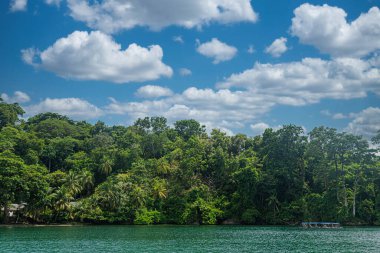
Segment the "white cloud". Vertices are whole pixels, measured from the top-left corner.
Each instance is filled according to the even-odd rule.
[[[145,87],[138,91],[146,99],[140,102],[133,101],[127,102],[121,102],[111,98],[109,103],[104,109],[104,113],[108,115],[115,114],[126,115],[131,124],[135,119],[147,116],[165,116],[171,123],[177,120],[193,118],[210,128],[218,128],[230,134],[238,131],[248,124],[254,133],[259,134],[269,125],[262,122],[252,124],[276,105],[283,104],[297,106],[314,103],[324,98],[341,99],[364,96],[369,91],[378,91],[380,79],[379,70],[374,68],[370,63],[360,60],[343,60],[325,61],[318,59],[307,59],[301,62],[283,64],[256,66],[247,73],[235,74],[219,86],[233,87],[234,91],[223,88],[218,90],[191,87],[180,93],[170,95],[166,97],[160,97],[164,92],[160,91],[162,87],[154,88]],[[349,128],[356,129],[358,124],[364,120],[354,120]],[[339,113],[333,113],[325,111],[326,116],[338,117]],[[355,119],[359,117],[358,114],[341,115]],[[379,118],[374,114],[371,118]],[[81,110],[71,110],[75,112]]]
[[[272,55],[274,57],[279,57],[288,50],[286,43],[287,43],[287,39],[283,37],[281,37],[273,41],[273,43],[265,49],[265,52]]]
[[[179,70],[179,74],[182,76],[188,76],[192,74],[192,71],[190,69],[184,68],[180,68]]]
[[[234,47],[226,44],[220,41],[216,38],[214,38],[209,42],[208,42],[201,44],[197,47],[197,52],[207,57],[212,58],[213,58],[213,64],[217,64],[221,62],[230,60],[236,56],[238,50]]]
[[[274,104],[270,101],[266,101],[266,97],[253,96],[247,92],[224,90],[215,91],[211,89],[199,89],[192,86],[181,93],[166,98],[155,100],[147,100],[140,102],[120,102],[113,99],[106,109],[107,114],[114,114],[127,115],[131,122],[137,118],[148,116],[164,116],[171,122],[181,119],[195,119],[206,125],[222,129],[227,132],[232,132],[232,129],[239,129],[243,127],[245,123],[267,112],[269,108]]]
[[[250,123],[253,129],[263,129],[263,124],[258,125],[251,124],[277,105],[301,106],[318,102],[322,99],[347,99],[367,96],[368,91],[380,94],[380,70],[374,66],[372,60],[344,59],[324,60],[307,58],[302,61],[278,64],[262,64],[256,63],[254,67],[243,72],[232,75],[217,85],[217,90],[208,88],[204,89],[191,87],[180,93],[174,94],[169,97],[138,102],[121,102],[112,100],[106,109],[108,114],[116,114],[127,115],[131,122],[138,117],[153,116],[165,116],[171,123],[176,120],[193,118],[208,126],[224,129],[229,129],[232,133]],[[348,117],[354,117],[349,113]],[[339,117],[338,113],[335,117]]]
[[[299,38],[302,43],[314,46],[322,52],[327,53],[336,57],[360,57],[365,56],[372,52],[380,49],[380,11],[378,7],[373,7],[366,13],[361,14],[357,19],[349,23],[346,20],[347,14],[343,9],[336,7],[332,7],[326,4],[322,6],[317,6],[306,3],[302,5],[294,10],[294,17],[292,20],[291,33]]]
[[[173,41],[178,43],[183,44],[184,42],[183,38],[181,37],[183,36],[174,36],[173,39]]]
[[[35,67],[39,66],[38,65],[40,51],[38,49],[32,48],[27,48],[29,49],[24,49],[20,52],[22,52],[22,58],[24,62]]]
[[[204,125],[206,128],[206,132],[211,135],[212,129],[217,129],[224,133],[228,136],[233,136],[234,134],[234,132],[230,129],[226,127],[223,127],[220,123],[219,125],[215,125],[214,122],[203,122],[202,125]]]
[[[254,11],[249,0],[236,0],[232,1],[222,0],[184,0],[180,1],[176,0],[155,1],[149,0],[105,0],[99,1],[77,0],[67,0],[70,11],[70,15],[76,20],[85,22],[89,27],[109,33],[113,33],[121,30],[133,28],[137,26],[146,26],[153,30],[159,30],[165,27],[173,25],[180,26],[187,28],[201,27],[210,23],[215,22],[223,24],[227,24],[239,22],[255,22],[257,19],[257,15]]]
[[[22,11],[26,11],[27,7],[27,5],[28,1],[26,0],[11,0],[10,3],[10,11],[13,12]]]
[[[77,98],[57,98],[53,99],[47,98],[41,102],[37,104],[25,107],[25,110],[28,116],[33,115],[40,113],[49,112],[53,112],[57,113],[71,117],[75,119],[87,119],[96,118],[103,115],[103,111],[94,105],[85,100]]]
[[[355,117],[356,114],[352,113],[347,114],[339,113],[332,113],[328,110],[322,110],[320,113],[325,116],[330,117],[335,120],[338,120],[351,118]]]
[[[356,135],[361,135],[367,139],[371,139],[375,135],[378,130],[380,130],[380,108],[376,107],[370,107],[360,112],[355,114],[354,118],[348,125],[345,129],[345,131],[350,132]]]
[[[332,114],[332,118],[337,120],[344,119],[348,118],[348,116],[343,114],[344,113],[337,113],[333,115]]]
[[[172,69],[162,62],[163,54],[162,48],[157,45],[153,45],[148,48],[141,47],[136,44],[131,44],[127,49],[122,50],[121,45],[116,43],[111,37],[98,31],[88,32],[75,31],[67,37],[57,40],[52,46],[41,52],[33,48],[22,50],[22,56],[25,62],[37,68],[52,72],[62,77],[83,80],[102,80],[116,83],[139,82],[153,80],[157,79],[163,76],[168,77],[172,76]]]
[[[9,96],[8,94],[4,93],[1,94],[1,98],[7,103],[25,103],[30,101],[30,97],[25,93],[20,91],[16,91],[13,96]]]
[[[257,96],[266,96],[277,104],[293,105],[298,106],[312,103],[316,103],[325,98],[336,99],[347,99],[365,97],[369,91],[380,94],[380,70],[371,64],[371,60],[365,61],[357,59],[336,59],[329,61],[316,58],[306,58],[299,62],[294,62],[275,64],[264,64],[256,63],[253,68],[237,74],[233,74],[222,82],[217,85],[221,88],[229,88],[233,87],[246,89]]]
[[[173,95],[173,92],[168,88],[163,87],[154,85],[147,85],[139,88],[136,93],[136,96],[144,98],[152,98],[165,97]]]
[[[252,130],[255,136],[256,135],[261,135],[265,130],[266,129],[271,127],[267,124],[262,122],[258,123],[249,125]]]
[[[60,6],[61,0],[45,0],[45,3],[49,5],[51,5]]]
[[[369,60],[371,65],[375,66],[380,68],[380,52],[378,53],[374,53],[374,56]]]
[[[250,126],[251,131],[252,129],[253,135],[260,135],[264,133],[264,131],[268,128],[270,128],[276,131],[282,128],[282,126],[280,125],[275,126],[271,126],[266,123],[262,122],[258,122],[260,123],[252,124]],[[302,126],[301,126],[304,132],[305,134],[306,132],[306,128]]]

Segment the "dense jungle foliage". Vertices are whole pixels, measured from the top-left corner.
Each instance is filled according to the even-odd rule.
[[[306,135],[299,126],[287,125],[278,130],[268,129],[260,136],[251,137],[241,134],[230,136],[216,129],[207,134],[204,127],[194,120],[179,120],[171,128],[164,117],[139,118],[132,126],[107,126],[102,121],[92,125],[83,121],[76,121],[54,113],[43,113],[30,118],[26,121],[18,120],[24,110],[17,104],[7,104],[0,100],[0,205],[3,211],[1,217],[4,223],[12,221],[7,214],[12,203],[26,203],[26,207],[17,213],[18,222],[43,223],[86,222],[91,223],[144,224],[168,223],[173,224],[213,224],[230,223],[253,224],[294,224],[301,221],[335,221],[358,224],[380,224],[380,160],[376,153],[362,137],[340,132],[328,127],[317,127]],[[380,132],[372,141],[377,145],[380,141]]]

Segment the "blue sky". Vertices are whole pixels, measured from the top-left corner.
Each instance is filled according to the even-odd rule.
[[[259,134],[267,127],[276,128],[284,124],[297,124],[309,130],[322,124],[370,138],[380,127],[380,0],[301,1],[295,0],[268,1],[264,0],[181,0],[152,1],[148,0],[103,0],[98,2],[81,0],[0,1],[0,26],[2,37],[0,41],[0,93],[5,102],[19,102],[25,109],[27,117],[43,112],[52,111],[67,115],[77,120],[104,121],[108,124],[130,125],[137,117],[152,116],[166,116],[171,123],[181,119],[194,118],[210,128],[219,128],[229,133]]]

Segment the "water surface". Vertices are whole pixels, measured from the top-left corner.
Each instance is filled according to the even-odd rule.
[[[380,227],[362,228],[322,229],[307,229],[291,227],[226,226],[168,226],[107,226],[37,227],[6,226],[0,227],[0,252],[134,252],[380,252]]]

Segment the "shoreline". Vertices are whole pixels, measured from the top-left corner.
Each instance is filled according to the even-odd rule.
[[[267,224],[257,225],[235,224],[220,224],[208,225],[186,224],[152,224],[148,225],[142,224],[104,224],[84,223],[80,223],[58,224],[15,224],[9,223],[11,224],[0,224],[0,228],[3,227],[76,227],[99,226],[117,226],[140,227],[145,227],[166,226],[170,226],[195,227],[193,226],[200,227],[208,227],[212,226],[212,227],[216,226],[227,227],[231,226],[231,227],[235,226],[248,227],[286,227],[303,228],[299,225],[273,225]],[[380,225],[351,224],[350,224],[342,224],[340,228],[344,228],[351,227],[349,228],[360,227],[380,227]],[[325,228],[306,228],[309,229],[327,229]],[[330,229],[335,229],[334,227]]]

